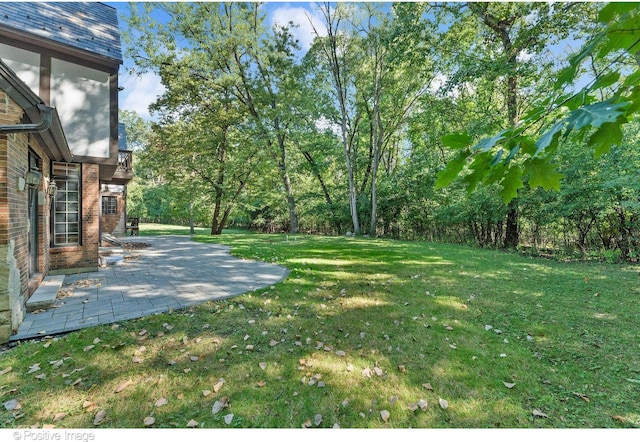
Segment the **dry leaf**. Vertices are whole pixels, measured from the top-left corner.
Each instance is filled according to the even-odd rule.
[[[192,420],[189,421],[186,426],[189,428],[194,428],[198,426],[198,422],[192,419]]]
[[[164,397],[162,397],[158,399],[154,404],[155,407],[161,407],[167,404],[168,404],[168,400]]]
[[[0,375],[3,375],[10,372],[12,369],[12,367],[8,367],[0,371]]]
[[[132,358],[132,362],[135,363],[141,363],[145,360],[139,356],[133,356]]]
[[[40,364],[38,363],[35,364],[29,367],[29,371],[26,373],[29,374],[40,370]]]
[[[547,418],[549,416],[539,410],[538,409],[534,409],[532,413],[534,417]]]
[[[102,409],[96,413],[96,414],[94,418],[93,424],[97,426],[104,422],[104,421],[106,417],[106,410]]]
[[[11,399],[3,404],[6,410],[11,411],[18,410],[22,408],[20,403],[15,399]]]
[[[420,407],[416,404],[412,404],[414,403],[410,404],[409,405],[409,410],[413,412],[414,411],[415,411]]]
[[[262,370],[266,370],[267,366],[267,363],[265,362],[261,362],[260,361],[259,366]]]
[[[503,382],[503,383],[507,388],[511,389],[517,384],[513,383]]]
[[[96,407],[96,402],[86,401],[84,402],[83,403],[82,408],[89,412],[94,410]]]
[[[200,358],[197,356],[191,356],[190,359],[192,362],[195,362],[199,360]]]
[[[302,428],[310,428],[312,425],[311,421],[312,420],[308,419],[302,424]]]
[[[343,357],[346,356],[346,352],[341,350],[338,350],[335,352],[337,356]]]
[[[416,405],[423,411],[426,411],[428,406],[428,404],[426,400],[422,399],[420,399],[417,403]]]
[[[96,345],[91,345],[84,347],[83,351],[86,352],[91,350],[96,347],[94,346]]]
[[[425,383],[421,385],[428,390],[433,391],[434,391],[434,390],[431,384],[429,383]]]
[[[42,373],[43,374],[36,375],[35,378],[41,380],[43,380],[47,378],[46,374]]]
[[[585,394],[574,392],[574,396],[575,395],[579,398],[585,401],[586,402],[590,402],[590,400]]]
[[[127,381],[119,385],[115,391],[115,393],[119,393],[121,392],[128,387],[134,384],[132,380],[127,380]]]
[[[385,410],[381,410],[380,413],[382,420],[386,423],[388,422],[390,415],[389,411]]]
[[[262,381],[258,381],[256,384],[257,387],[261,388],[265,386],[266,384],[266,382]]]
[[[378,367],[374,367],[373,372],[374,370],[374,373],[378,376],[383,376],[383,370]]]
[[[224,420],[227,425],[230,425],[233,419],[234,415],[234,414],[231,413],[224,416]]]
[[[144,419],[144,425],[147,426],[152,426],[155,422],[155,418],[151,416],[149,416]]]
[[[56,413],[53,418],[53,422],[57,422],[65,418],[68,414],[63,412],[59,412],[61,413]]]
[[[448,407],[448,401],[444,399],[440,398],[439,400],[439,404],[442,409],[447,409]]]
[[[228,396],[227,398],[226,396],[215,402],[212,408],[212,414],[217,414],[219,411],[228,406]]]
[[[249,351],[253,351],[254,349],[254,345],[249,344],[249,346],[248,344],[245,348],[245,350]]]
[[[399,364],[398,369],[401,373],[406,373],[406,366],[404,365],[400,365]]]
[[[273,347],[274,346],[278,345],[279,343],[280,342],[273,339],[271,339],[269,345]]]
[[[370,369],[370,368],[366,367],[362,372],[363,377],[370,378],[372,377],[372,373]]]
[[[323,419],[322,415],[320,414],[316,414],[314,418],[314,422],[316,426],[318,426],[322,423]]]
[[[221,389],[225,382],[226,381],[222,378],[220,378],[216,384],[215,384],[213,388],[215,393],[218,393],[220,389]]]

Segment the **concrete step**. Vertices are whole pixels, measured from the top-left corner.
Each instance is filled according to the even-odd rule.
[[[45,277],[43,281],[26,303],[27,312],[31,312],[42,309],[47,309],[53,304],[64,281],[65,275],[51,275],[46,277]]]

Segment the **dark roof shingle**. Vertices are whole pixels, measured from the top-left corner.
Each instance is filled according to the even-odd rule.
[[[0,2],[0,27],[10,28],[22,32],[106,57],[122,63],[122,55],[117,13],[115,8],[102,3],[94,2]]]

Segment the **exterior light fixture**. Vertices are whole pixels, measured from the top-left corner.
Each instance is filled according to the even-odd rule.
[[[38,187],[40,183],[42,176],[41,172],[35,171],[28,171],[26,175],[26,184],[32,187]]]
[[[57,186],[54,180],[52,180],[47,189],[47,194],[52,197],[56,195],[57,191]]]

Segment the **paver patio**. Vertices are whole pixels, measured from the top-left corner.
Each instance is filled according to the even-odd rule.
[[[150,247],[127,252],[127,259],[100,269],[95,272],[66,275],[63,290],[73,288],[71,296],[60,296],[49,309],[27,314],[17,333],[10,337],[12,341],[62,333],[96,325],[113,323],[186,307],[209,301],[227,298],[265,287],[283,280],[289,272],[286,268],[267,263],[239,259],[229,254],[230,247],[221,245],[197,243],[184,236],[160,236],[156,237],[127,237],[126,241],[147,243]]]

